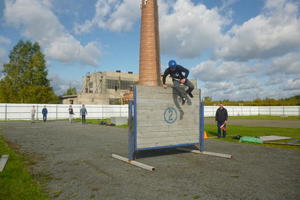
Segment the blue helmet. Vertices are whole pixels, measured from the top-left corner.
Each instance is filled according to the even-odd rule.
[[[170,60],[168,64],[170,66],[168,67],[175,68],[177,65],[175,60]]]

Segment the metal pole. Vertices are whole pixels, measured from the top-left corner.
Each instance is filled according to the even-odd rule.
[[[129,102],[129,118],[130,120],[129,129],[128,154],[128,159],[130,160],[134,160],[136,155],[137,143],[136,145],[137,129],[137,117],[136,92],[136,87],[134,87],[134,100]]]
[[[200,101],[200,150],[202,153],[205,149],[204,144],[204,101]]]

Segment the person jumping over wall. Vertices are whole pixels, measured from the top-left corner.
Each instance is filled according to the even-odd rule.
[[[191,98],[193,98],[193,94],[191,92],[193,91],[194,87],[193,83],[187,79],[187,78],[189,74],[189,70],[177,64],[175,60],[170,60],[168,64],[169,66],[165,71],[163,77],[162,82],[163,80],[163,87],[166,88],[167,88],[166,82],[166,78],[169,74],[171,76],[173,81],[173,85],[174,89],[178,92],[179,95],[182,99],[182,105],[184,105],[186,101],[187,97],[187,93]],[[187,86],[188,88],[185,92],[180,86],[180,84],[183,84]],[[184,72],[184,76],[183,74]]]

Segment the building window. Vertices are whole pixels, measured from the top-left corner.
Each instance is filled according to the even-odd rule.
[[[135,82],[133,81],[127,81],[121,80],[120,83],[120,89],[123,90],[130,90],[130,89],[134,84],[135,86]]]
[[[134,85],[135,85],[136,82],[134,81],[119,80],[115,80],[107,79],[106,81],[106,85],[107,89],[113,89],[117,91],[118,89],[125,90],[130,90],[130,88]]]
[[[106,81],[106,85],[107,89],[114,89],[119,88],[119,80],[115,80],[107,79]]]
[[[93,88],[93,82],[89,82],[89,88]]]

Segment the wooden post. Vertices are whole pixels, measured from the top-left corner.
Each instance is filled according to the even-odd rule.
[[[2,155],[1,159],[0,160],[0,172],[2,172],[4,168],[9,157],[9,155]]]

